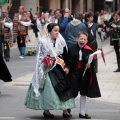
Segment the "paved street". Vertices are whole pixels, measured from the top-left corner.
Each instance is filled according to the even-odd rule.
[[[43,111],[36,111],[28,109],[24,106],[24,101],[26,94],[28,86],[31,80],[35,65],[35,56],[27,56],[22,60],[17,57],[19,57],[19,53],[17,48],[13,48],[11,51],[11,59],[9,63],[6,63],[11,72],[11,73],[13,77],[13,81],[9,83],[5,83],[1,81],[0,82],[0,92],[1,90],[0,99],[0,120],[39,120],[43,119]],[[101,57],[101,55],[98,56],[99,62],[99,67],[97,75],[100,88],[102,96],[101,98],[93,99],[88,98],[87,101],[86,108],[86,112],[91,116],[93,120],[119,120],[120,118],[120,73],[114,73],[113,71],[117,68],[116,59],[113,47],[109,45],[109,41],[108,39],[103,42],[102,43],[106,61],[106,66],[104,63]],[[76,120],[80,118],[78,118],[79,110],[79,96],[75,99],[76,104],[76,108],[72,109],[72,115],[74,116],[71,118]],[[62,111],[51,111],[55,116],[56,120],[62,120]]]

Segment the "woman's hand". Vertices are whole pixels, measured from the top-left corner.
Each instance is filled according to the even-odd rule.
[[[90,64],[87,63],[86,66],[88,68],[90,68]]]
[[[64,68],[64,71],[66,75],[69,73],[69,69],[68,68]]]
[[[34,26],[33,22],[32,24],[31,22],[31,26]]]

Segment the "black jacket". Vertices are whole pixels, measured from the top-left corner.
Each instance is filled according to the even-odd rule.
[[[69,60],[69,65],[70,71],[69,75],[71,82],[71,86],[73,90],[73,93],[74,97],[77,97],[79,90],[81,95],[85,95],[85,96],[93,98],[96,97],[100,97],[101,95],[99,88],[99,87],[96,75],[94,65],[93,67],[93,63],[91,63],[91,67],[87,69],[84,76],[83,75],[84,71],[86,67],[86,65],[88,61],[89,55],[92,54],[93,51],[92,50],[89,46],[86,45],[85,47],[81,49],[82,53],[82,57],[81,66],[80,68],[78,67],[79,63],[79,54],[80,46],[79,48],[78,44],[77,44],[70,46],[68,50]]]
[[[68,77],[63,70],[63,68],[59,65],[57,64],[50,72],[49,70],[49,74],[48,72],[52,85],[53,85],[54,89],[59,97],[61,99],[59,100],[66,101],[70,99],[73,98],[72,91],[69,78]],[[59,57],[65,61],[66,67],[70,68],[69,67],[68,60],[68,56],[67,52],[66,47],[64,47],[64,51],[62,55],[58,56]]]

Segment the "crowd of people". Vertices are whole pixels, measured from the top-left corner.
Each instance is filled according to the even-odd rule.
[[[45,118],[54,118],[54,115],[50,113],[50,110],[63,110],[63,118],[71,118],[71,109],[75,107],[75,103],[74,99],[80,94],[80,105],[79,118],[90,119],[92,118],[85,112],[86,97],[94,98],[97,97],[101,97],[99,86],[97,79],[96,73],[98,72],[98,63],[97,56],[95,55],[91,64],[88,63],[89,55],[101,48],[100,42],[109,35],[114,46],[117,58],[118,68],[114,72],[120,72],[120,54],[119,50],[120,30],[120,11],[118,11],[113,14],[109,12],[107,13],[102,10],[99,13],[93,14],[92,10],[85,13],[77,12],[72,15],[68,8],[62,9],[64,10],[57,9],[54,11],[49,9],[49,13],[47,12],[41,12],[41,14],[36,13],[35,15],[32,15],[31,11],[25,11],[23,6],[20,6],[17,13],[14,14],[13,21],[9,17],[8,11],[4,10],[3,9],[0,23],[0,52],[1,56],[8,62],[10,59],[10,49],[13,45],[13,44],[17,39],[17,43],[20,54],[19,58],[24,59],[26,54],[31,55],[36,53],[36,65],[32,80],[29,86],[25,100],[25,107],[36,110],[44,110],[43,114]],[[105,35],[103,38],[103,33],[107,33]],[[100,38],[99,41],[95,38]],[[112,35],[108,33],[111,31]],[[9,74],[9,78],[11,78],[10,73]],[[109,32],[108,27],[110,30]]]

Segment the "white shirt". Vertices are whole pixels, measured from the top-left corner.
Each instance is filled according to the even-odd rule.
[[[19,20],[21,20],[22,16],[22,14],[19,14]]]

